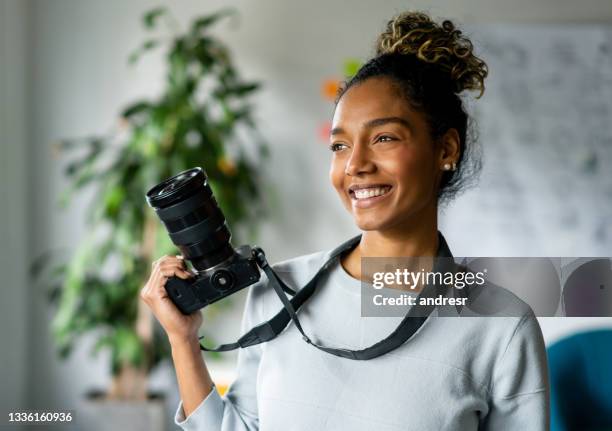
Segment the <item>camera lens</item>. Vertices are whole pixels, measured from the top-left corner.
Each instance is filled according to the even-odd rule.
[[[223,214],[214,197],[205,172],[202,168],[197,167],[182,172],[152,187],[146,194],[148,204],[153,208],[167,230],[172,241],[179,249],[185,258],[189,260],[198,271],[206,270],[232,257],[235,253],[230,244],[231,235]]]

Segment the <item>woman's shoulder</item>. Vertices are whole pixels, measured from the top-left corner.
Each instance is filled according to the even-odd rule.
[[[329,250],[318,251],[282,260],[272,264],[271,267],[277,275],[287,286],[296,291],[302,288],[317,272],[326,261],[329,254]],[[269,281],[266,275],[262,273],[260,281],[250,287],[248,300],[250,307],[256,307],[260,309],[263,317],[268,318],[278,311],[280,306],[280,302],[274,289],[269,285]]]
[[[293,278],[302,279],[310,275],[314,275],[322,265],[326,262],[326,258],[328,254],[328,250],[322,250],[302,255],[280,261],[273,264],[272,267],[279,275],[283,274],[284,275],[290,274]]]

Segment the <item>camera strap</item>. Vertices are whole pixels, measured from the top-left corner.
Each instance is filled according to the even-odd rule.
[[[292,291],[278,276],[267,262],[264,252],[258,246],[253,249],[257,263],[267,276],[269,281],[283,304],[283,308],[269,320],[254,327],[239,338],[236,342],[222,345],[216,348],[209,348],[200,343],[200,347],[202,351],[222,352],[250,346],[266,342],[276,338],[292,320],[305,342],[321,350],[333,355],[355,360],[369,360],[385,354],[397,348],[413,336],[425,322],[436,306],[432,305],[421,305],[412,307],[394,331],[384,339],[364,349],[356,350],[325,346],[314,342],[304,331],[297,315],[297,311],[315,292],[319,281],[322,276],[339,258],[341,254],[355,247],[360,241],[362,235],[358,235],[345,242],[333,250],[326,261],[308,283],[289,300],[284,292]],[[436,283],[426,285],[417,298],[434,297],[445,293],[446,286]],[[438,230],[438,258],[452,258],[452,255],[442,234]],[[453,269],[454,263],[452,259],[435,259],[433,271],[445,272]]]

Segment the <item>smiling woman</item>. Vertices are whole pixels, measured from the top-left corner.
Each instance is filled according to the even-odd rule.
[[[148,288],[148,302],[169,334],[182,398],[174,421],[185,430],[417,430],[421,431],[544,430],[549,429],[547,364],[542,333],[532,310],[524,302],[517,317],[475,317],[443,316],[436,312],[419,322],[417,329],[386,353],[369,359],[358,355],[404,333],[399,329],[410,318],[361,318],[361,261],[362,257],[453,256],[437,225],[438,206],[448,201],[475,179],[481,164],[468,133],[469,119],[459,94],[466,90],[479,90],[483,94],[487,65],[474,55],[471,42],[448,20],[438,24],[423,12],[405,12],[390,20],[377,42],[376,53],[338,93],[330,137],[331,161],[329,175],[331,183],[362,233],[341,254],[328,250],[298,257],[272,265],[285,282],[297,290],[306,285],[321,268],[327,271],[314,295],[299,310],[299,320],[309,336],[303,338],[295,324],[291,324],[273,340],[241,349],[238,358],[238,376],[223,398],[215,389],[199,351],[197,329],[202,320],[179,315],[164,296],[163,281],[172,274],[184,274],[181,260],[169,258],[159,262]],[[279,309],[279,299],[264,278],[249,289],[242,326],[243,332],[273,317]],[[319,346],[337,345],[354,356],[331,355]]]
[[[385,255],[379,244],[394,244],[393,255],[430,255],[434,253],[438,206],[447,202],[470,185],[475,183],[481,164],[475,141],[468,142],[469,119],[459,94],[465,90],[480,90],[479,98],[484,92],[484,80],[489,73],[486,64],[473,54],[473,45],[448,19],[438,26],[428,15],[419,12],[401,14],[390,22],[377,41],[376,56],[369,61],[339,90],[330,136],[333,158],[330,171],[330,179],[344,204],[351,213],[360,229],[367,231],[360,246],[344,258],[343,266],[353,277],[360,278],[360,258],[364,255]]]

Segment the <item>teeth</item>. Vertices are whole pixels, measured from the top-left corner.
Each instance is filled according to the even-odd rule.
[[[391,188],[389,187],[380,187],[376,188],[371,188],[355,190],[354,194],[357,199],[365,199],[370,198],[375,196],[379,196],[384,194]]]

